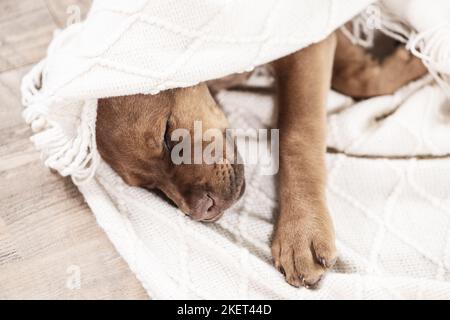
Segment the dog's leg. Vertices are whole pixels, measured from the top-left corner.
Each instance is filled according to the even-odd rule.
[[[394,93],[397,90],[411,81],[415,80],[426,74],[427,70],[421,61],[408,52],[404,47],[400,46],[389,56],[385,58],[382,62],[376,60],[363,48],[353,44],[340,30],[337,34],[338,41],[334,66],[332,85],[334,89],[344,94],[357,98],[366,98]]]
[[[272,251],[276,267],[285,274],[287,282],[296,287],[302,286],[311,287],[318,283],[326,269],[331,267],[335,263],[336,257],[334,230],[327,208],[325,193],[326,177],[325,157],[326,147],[326,100],[330,87],[334,53],[337,39],[332,35],[327,39],[273,63],[277,79],[279,99],[280,155],[280,186],[279,191],[280,211],[273,238]]]

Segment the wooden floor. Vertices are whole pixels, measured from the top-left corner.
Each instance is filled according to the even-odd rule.
[[[140,284],[99,227],[80,194],[70,181],[51,173],[43,167],[29,139],[31,132],[22,119],[19,87],[21,79],[31,66],[43,57],[54,30],[65,25],[68,17],[67,8],[75,4],[85,13],[89,5],[89,0],[0,0],[0,274],[0,299],[144,299],[148,297]]]

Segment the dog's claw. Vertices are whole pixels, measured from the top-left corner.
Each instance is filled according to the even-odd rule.
[[[286,279],[286,280],[288,283],[289,284],[294,287],[296,288],[300,288],[302,285],[298,279]]]
[[[317,289],[319,285],[322,281],[324,277],[323,275],[321,276],[320,276],[318,280],[314,283],[310,284],[306,284],[305,287],[308,289]]]
[[[327,261],[327,259],[321,257],[321,258],[318,259],[320,264],[321,265],[325,268],[329,269],[333,267],[336,263],[337,259],[336,258],[330,261]]]
[[[327,225],[310,227],[305,227],[305,219],[300,222],[294,223],[281,224],[274,235],[274,239],[272,245],[272,252],[277,269],[284,275],[287,282],[291,285],[298,288],[303,287],[309,289],[314,289],[318,287],[323,275],[334,263],[337,256],[335,248],[333,233]]]

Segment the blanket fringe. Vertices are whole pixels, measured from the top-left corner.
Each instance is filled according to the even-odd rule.
[[[45,59],[32,69],[23,79],[21,89],[24,107],[23,116],[35,134],[30,138],[40,152],[46,166],[55,170],[63,176],[71,176],[75,184],[80,185],[90,180],[94,175],[100,159],[96,144],[95,128],[97,109],[97,100],[88,100],[83,102],[78,115],[71,114],[70,117],[77,117],[76,121],[70,121],[76,124],[75,131],[64,128],[61,121],[52,121],[50,114],[52,109],[73,107],[73,103],[46,96],[42,87],[42,82],[45,66]]]
[[[406,24],[385,10],[381,4],[374,4],[351,21],[352,25],[352,31],[345,26],[341,27],[342,32],[354,43],[367,48],[374,45],[375,31],[380,31],[392,38],[400,42],[405,44],[406,48],[415,56],[421,59],[439,85],[450,99],[450,23],[444,23],[426,31],[418,32],[414,30]]]

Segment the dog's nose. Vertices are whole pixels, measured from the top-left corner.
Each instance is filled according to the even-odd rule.
[[[221,205],[221,201],[213,195],[209,193],[203,193],[199,198],[198,196],[196,200],[190,215],[191,218],[197,221],[208,222],[213,222],[218,220],[222,216],[224,209]]]

